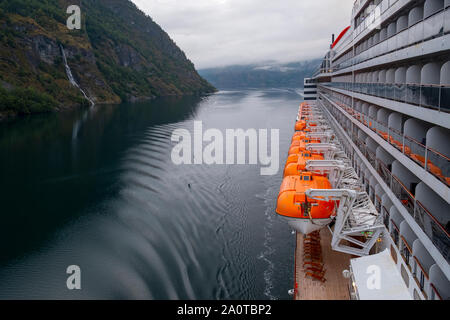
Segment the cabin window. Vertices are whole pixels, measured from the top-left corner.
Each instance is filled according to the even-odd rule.
[[[308,176],[304,176],[304,179],[302,180],[306,181],[310,181],[310,177]]]

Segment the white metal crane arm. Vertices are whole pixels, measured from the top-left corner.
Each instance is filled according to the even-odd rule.
[[[330,151],[336,152],[338,150],[336,146],[336,145],[328,143],[308,143],[310,144],[306,144],[306,150],[311,151],[321,151],[325,152]]]
[[[308,198],[313,199],[319,201],[339,201],[343,199],[343,197],[347,197],[351,199],[356,199],[357,193],[356,191],[348,189],[310,189],[305,192]]]
[[[337,160],[308,160],[306,166],[307,171],[317,171],[315,170],[324,171],[330,171],[334,169],[336,169],[344,171],[346,167],[343,161]]]

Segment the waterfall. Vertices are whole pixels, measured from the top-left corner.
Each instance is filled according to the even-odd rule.
[[[77,87],[86,99],[90,102],[92,108],[95,104],[92,99],[88,97],[84,90],[78,85],[74,78],[70,68],[67,62],[65,51],[62,45],[60,45],[60,47],[62,54],[63,59],[65,66],[67,76],[70,82],[73,86]]]

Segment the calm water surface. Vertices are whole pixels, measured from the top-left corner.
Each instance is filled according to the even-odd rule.
[[[261,176],[259,165],[174,165],[169,159],[174,144],[169,140],[174,129],[183,128],[193,131],[193,120],[202,120],[204,129],[217,128],[224,132],[228,128],[280,129],[280,166],[284,165],[292,131],[293,123],[301,97],[291,90],[225,91],[203,98],[194,97],[161,99],[145,103],[96,107],[92,109],[26,118],[0,125],[0,298],[80,299],[289,299],[287,292],[293,285],[294,237],[287,225],[273,213],[282,175],[282,167],[276,176]],[[79,264],[82,274],[82,290],[69,291],[66,286],[66,267]]]

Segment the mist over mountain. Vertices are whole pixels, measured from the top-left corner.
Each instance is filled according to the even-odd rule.
[[[303,88],[303,78],[311,76],[320,64],[321,58],[312,60],[282,64],[274,62],[270,62],[257,64],[243,65],[237,65],[224,67],[203,69],[199,70],[199,74],[216,87],[222,89],[251,88]]]

